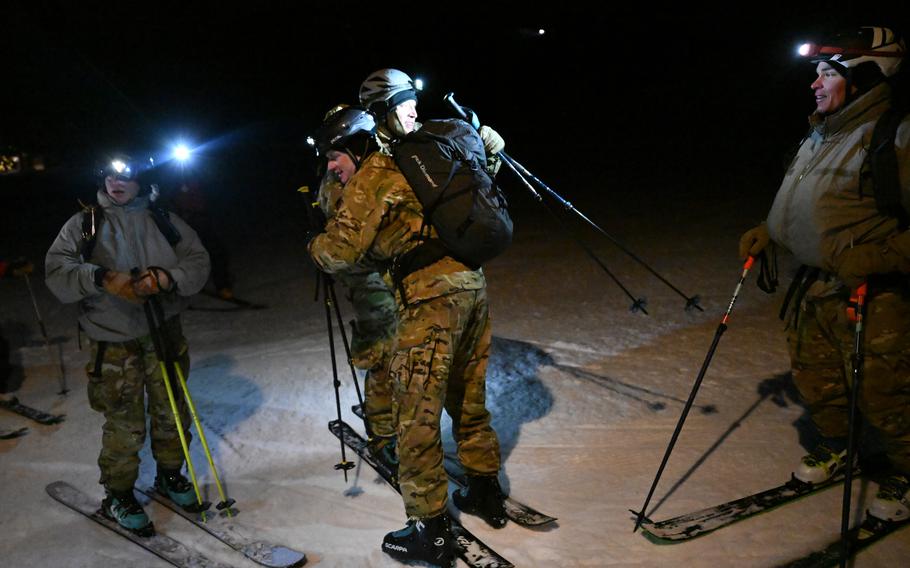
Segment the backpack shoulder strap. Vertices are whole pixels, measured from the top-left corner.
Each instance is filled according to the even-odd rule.
[[[103,209],[99,206],[95,205],[86,205],[79,201],[82,208],[82,228],[81,232],[82,242],[80,253],[84,262],[89,262],[96,243],[97,234],[104,217]]]
[[[148,207],[151,215],[158,229],[165,237],[171,247],[175,247],[181,241],[181,235],[170,219],[169,214],[166,210],[153,202],[150,202]]]
[[[910,224],[910,217],[901,202],[901,192],[895,143],[897,129],[910,110],[903,108],[892,107],[882,114],[875,126],[872,134],[870,159],[873,177],[873,189],[878,210],[884,214],[897,218],[901,229],[907,229]]]

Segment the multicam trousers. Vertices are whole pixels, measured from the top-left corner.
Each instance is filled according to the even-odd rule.
[[[905,292],[889,290],[868,297],[864,331],[864,349],[865,361],[858,407],[865,419],[883,435],[888,455],[895,467],[910,474],[910,299]],[[823,437],[842,438],[848,435],[849,389],[853,381],[852,362],[855,340],[855,326],[846,318],[847,299],[841,296],[806,297],[801,304],[798,325],[789,331],[788,342],[794,381],[808,407],[812,420]]]
[[[100,482],[110,491],[126,491],[132,489],[138,476],[139,452],[144,444],[146,435],[146,393],[151,427],[151,448],[158,467],[162,469],[179,470],[183,465],[184,457],[174,416],[168,397],[160,365],[150,335],[121,343],[91,341],[91,357],[86,367],[88,375],[88,397],[91,408],[105,415],[102,438],[102,447],[98,462],[101,472]],[[183,336],[179,316],[166,321],[162,330],[173,348],[184,377],[188,377],[190,362],[186,340]],[[172,376],[172,386],[188,445],[190,439],[189,428],[191,418],[176,376]]]
[[[491,417],[485,406],[485,375],[491,341],[491,329],[485,289],[457,292],[401,308],[397,347],[392,357],[389,371],[395,390],[395,409],[398,417],[399,481],[407,515],[411,518],[426,518],[438,515],[446,509],[448,480],[443,464],[443,453],[440,434],[440,420],[443,406],[452,419],[454,436],[458,447],[458,457],[468,473],[491,475],[498,473],[500,466],[499,442],[490,424]]]
[[[348,289],[355,316],[352,324],[351,355],[354,366],[367,370],[364,388],[364,410],[373,435],[386,438],[395,436],[395,429],[392,413],[392,388],[388,373],[388,367],[392,344],[398,323],[397,308],[394,295],[388,283],[377,272],[366,274],[350,274],[340,277],[341,281]]]

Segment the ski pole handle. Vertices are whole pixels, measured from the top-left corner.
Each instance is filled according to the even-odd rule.
[[[861,325],[862,319],[863,311],[867,294],[867,283],[864,282],[852,291],[847,307],[847,312],[848,320]]]
[[[454,112],[462,119],[467,120],[468,116],[466,112],[461,105],[456,102],[454,98],[454,92],[450,92],[444,96],[444,102],[450,105]]]

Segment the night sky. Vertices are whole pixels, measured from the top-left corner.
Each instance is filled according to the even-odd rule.
[[[670,8],[643,2],[591,11],[557,5],[532,11],[518,3],[491,8],[495,3],[437,3],[435,8],[416,7],[418,3],[296,3],[296,8],[278,8],[265,1],[230,10],[213,3],[143,2],[138,9],[109,2],[19,2],[6,2],[0,44],[6,59],[0,143],[46,154],[52,170],[76,179],[102,151],[119,148],[162,149],[180,135],[196,143],[223,179],[258,179],[276,191],[284,191],[300,177],[311,176],[312,161],[302,143],[328,108],[339,102],[355,102],[360,82],[376,68],[397,67],[427,83],[418,108],[422,118],[450,116],[440,99],[449,90],[506,138],[508,152],[543,177],[567,187],[582,187],[595,180],[629,183],[646,178],[653,188],[685,176],[700,175],[708,186],[734,175],[781,176],[781,162],[802,135],[812,106],[808,88],[814,68],[793,56],[796,43],[830,29],[859,22],[885,22],[906,28],[906,2],[780,2],[716,4],[710,11],[689,3]]]

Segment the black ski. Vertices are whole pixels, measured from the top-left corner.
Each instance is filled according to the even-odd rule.
[[[16,430],[0,430],[0,439],[12,439],[17,438],[23,436],[28,433],[28,428],[23,427]]]
[[[100,502],[92,499],[84,493],[64,481],[56,481],[46,486],[47,493],[54,499],[135,543],[163,559],[180,568],[229,568],[228,566],[215,561],[201,554],[191,550],[183,544],[165,535],[159,533],[151,537],[141,537],[122,527],[114,521],[103,515],[99,509]]]
[[[59,423],[64,420],[65,415],[55,415],[21,404],[15,396],[7,400],[0,400],[0,407],[4,408],[13,412],[42,424],[51,425]]]
[[[792,478],[787,483],[758,493],[694,512],[657,522],[647,519],[643,521],[641,526],[648,536],[660,541],[678,542],[688,540],[713,531],[827,488],[842,483],[844,476],[838,475],[824,483],[810,484]]]
[[[250,539],[242,535],[233,522],[230,517],[226,517],[224,512],[207,512],[205,522],[199,514],[186,511],[161,494],[153,488],[141,490],[145,495],[196,525],[227,545],[243,554],[249,559],[261,565],[271,568],[286,568],[303,566],[307,560],[304,553],[282,546],[263,541]]]
[[[506,514],[511,521],[526,527],[533,527],[545,525],[554,522],[557,518],[545,514],[508,496],[504,502]],[[455,457],[445,455],[445,467],[450,480],[460,487],[466,487],[466,479]],[[360,418],[364,418],[362,408],[360,404],[352,406],[352,412]]]
[[[857,553],[868,547],[892,533],[908,525],[910,521],[892,522],[882,520],[868,514],[863,523],[858,527],[853,528],[848,534],[848,557],[852,558]],[[824,568],[840,564],[843,554],[843,547],[839,538],[821,550],[813,552],[802,558],[783,565],[788,568]]]
[[[520,525],[527,527],[535,527],[545,525],[556,521],[557,518],[545,514],[510,497],[506,497],[504,501],[504,506],[507,517],[512,521]],[[445,458],[445,467],[450,480],[460,487],[466,487],[466,477],[460,470],[456,458],[446,455]]]
[[[249,309],[256,310],[265,309],[269,306],[262,304],[252,302],[236,297],[225,298],[212,291],[204,289],[200,293],[207,296],[226,302],[233,304],[242,309]]]
[[[456,542],[458,555],[470,566],[476,568],[513,568],[513,565],[486,545],[461,525],[456,519],[451,518],[451,528]],[[329,424],[329,430],[362,458],[366,462],[378,472],[396,491],[400,491],[396,483],[392,482],[392,473],[384,464],[373,457],[368,448],[366,440],[349,425],[342,421],[332,420]]]

